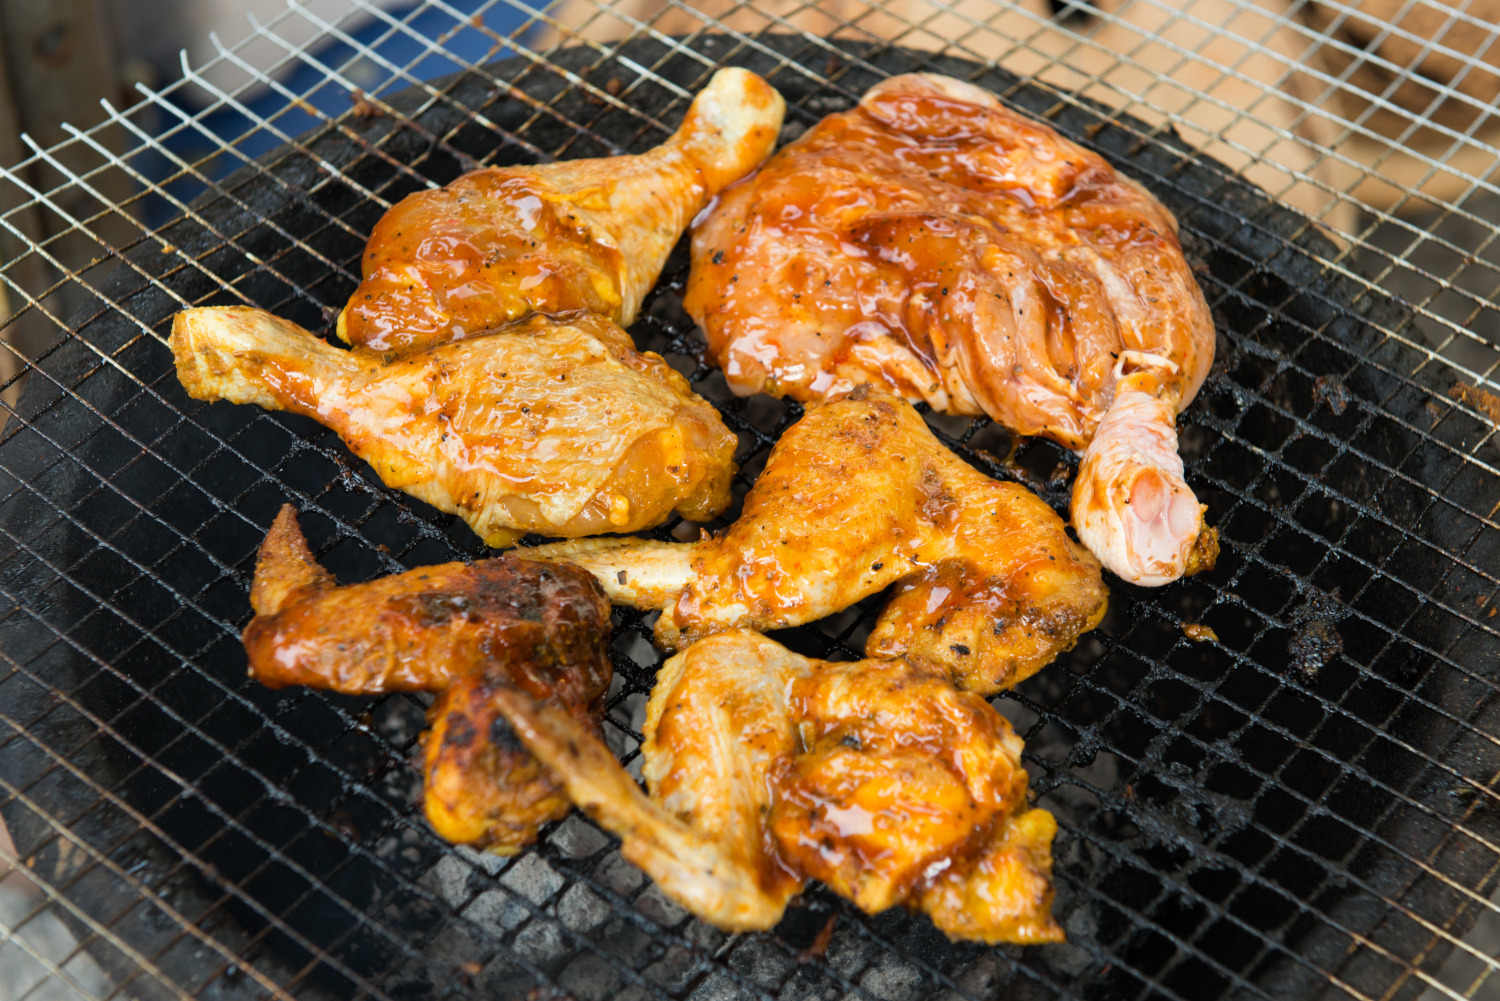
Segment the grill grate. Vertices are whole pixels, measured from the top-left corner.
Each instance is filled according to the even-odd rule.
[[[210,191],[187,205],[140,164],[169,150],[142,122],[146,111],[208,134],[166,91],[0,176],[33,204],[0,215],[20,251],[0,272],[14,305],[7,423],[0,438],[0,807],[34,903],[3,921],[5,946],[84,997],[870,998],[1496,997],[1500,964],[1471,928],[1500,914],[1500,639],[1495,624],[1500,535],[1495,426],[1447,391],[1493,373],[1495,352],[1484,340],[1495,228],[1474,205],[1483,175],[1446,200],[1410,187],[1440,218],[1430,231],[1359,193],[1374,175],[1329,182],[1321,161],[1355,160],[1341,140],[1299,167],[1269,159],[1287,129],[1252,145],[1237,127],[1256,124],[1254,103],[1205,136],[1200,113],[1225,110],[1211,87],[1193,104],[1172,103],[1166,74],[1129,91],[1114,69],[1152,66],[1155,48],[1120,46],[1089,80],[1067,67],[1101,37],[1154,11],[1177,66],[1210,58],[1173,36],[1191,14],[1137,0],[1066,29],[1018,8],[992,27],[966,8],[837,5],[844,31],[815,30],[824,9],[780,3],[708,17],[682,5],[545,10],[514,36],[491,35],[493,64],[432,69],[457,34],[486,31],[452,10],[451,31],[430,41],[421,73],[355,46],[390,82],[368,90],[378,115],[347,115],[294,138],[274,116],[209,160],[173,164]],[[464,526],[380,485],[325,429],[301,419],[185,398],[163,342],[171,313],[184,304],[254,303],[320,330],[354,286],[363,236],[389,203],[476,165],[616,153],[658,143],[716,66],[756,68],[788,96],[790,136],[890,73],[922,67],[969,78],[1106,154],[1175,210],[1222,335],[1213,375],[1181,423],[1189,474],[1226,541],[1218,570],[1156,593],[1117,584],[1107,621],[1061,661],[996,702],[1025,736],[1038,799],[1059,817],[1057,909],[1070,943],[1027,950],[949,944],[925,920],[894,912],[868,919],[818,889],[772,934],[727,936],[687,918],[617,857],[612,840],[575,815],[514,861],[443,845],[414,809],[421,698],[355,699],[248,683],[239,641],[254,550],[281,501],[292,499],[320,556],[344,581],[484,552]],[[728,397],[679,305],[686,258],[679,249],[631,333],[685,371],[742,435],[740,497],[797,407]],[[929,415],[933,428],[972,463],[1063,503],[1070,456],[1046,442],[1014,444],[989,423]],[[617,610],[610,740],[628,762],[658,658],[641,615]],[[872,618],[870,604],[778,638],[810,655],[853,656]],[[257,72],[235,47],[187,81],[241,112]],[[256,36],[275,41],[288,17],[352,44],[346,26],[297,4]],[[357,70],[284,44],[285,62],[318,65],[333,88],[354,89]],[[167,199],[183,217],[151,230],[126,215],[149,198]],[[1326,227],[1278,205],[1313,191]],[[923,39],[956,19],[969,26],[939,53]],[[60,221],[52,237],[27,236],[26,210]],[[255,160],[238,151],[266,133],[285,145]],[[367,10],[388,32],[414,34],[410,18]],[[1180,627],[1210,625],[1218,640],[1193,643]],[[836,914],[826,954],[809,948]],[[1233,169],[1192,153],[1207,142]],[[110,198],[122,173],[137,193]]]

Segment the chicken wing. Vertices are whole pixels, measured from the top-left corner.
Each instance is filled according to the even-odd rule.
[[[1059,516],[1021,485],[995,481],[970,467],[939,443],[909,403],[862,387],[813,409],[784,433],[745,500],[740,518],[719,536],[691,544],[622,539],[563,542],[527,550],[531,558],[566,559],[594,573],[614,602],[662,610],[655,638],[670,650],[712,633],[734,628],[775,629],[814,621],[896,584],[865,646],[868,657],[918,655],[947,666],[962,687],[987,694],[1012,686],[1049,663],[1103,617],[1107,598],[1098,561],[1069,538]]]
[[[429,729],[422,737],[422,768],[425,814],[434,830],[446,840],[509,856],[534,841],[541,825],[565,817],[573,805],[554,773],[526,751],[494,704],[495,690],[517,684],[511,664],[497,661],[460,676],[438,694],[427,715]],[[527,688],[540,698],[553,697],[579,728],[598,735],[602,697],[609,684],[609,672],[580,680],[577,667],[570,670],[559,666],[547,671],[545,679],[532,671]],[[547,687],[545,682],[556,679],[563,683]]]
[[[669,254],[690,221],[717,192],[758,165],[772,149],[781,126],[784,104],[779,94],[754,73],[734,68],[720,70],[692,103],[680,128],[666,143],[642,155],[478,170],[439,189],[411,194],[388,211],[373,230],[362,262],[363,280],[340,315],[337,334],[347,342],[380,351],[409,352],[488,330],[531,312],[590,311],[628,327]]]
[[[851,112],[831,115],[771,159],[754,177],[729,189],[695,229],[685,307],[700,325],[733,390],[818,400],[867,382],[950,413],[989,416],[1019,434],[1046,436],[1084,455],[1071,513],[1081,539],[1112,571],[1137,584],[1162,585],[1209,560],[1214,540],[1176,459],[1175,416],[1192,400],[1211,366],[1215,344],[1210,310],[1182,255],[1172,214],[1136,183],[1115,173],[1103,159],[1003,105],[984,90],[951,78],[915,73],[890,79],[871,89]],[[1153,405],[1133,404],[1145,392]]]
[[[441,693],[429,713],[431,730],[424,740],[425,809],[431,824],[445,838],[510,855],[534,839],[539,825],[565,815],[570,805],[556,778],[525,751],[490,702],[498,686],[514,686],[559,705],[580,728],[597,733],[600,703],[613,675],[608,657],[609,603],[593,579],[576,569],[512,557],[429,567],[342,588],[314,561],[290,505],[283,507],[261,547],[251,593],[255,615],[243,635],[251,676],[271,688],[302,685],[351,694],[427,691]]]
[[[180,381],[193,398],[248,403],[310,416],[336,431],[354,453],[369,463],[384,482],[461,518],[491,547],[507,546],[528,532],[564,537],[639,530],[662,522],[674,508],[689,518],[709,518],[727,506],[737,439],[710,404],[693,394],[687,382],[656,354],[636,352],[624,331],[606,319],[583,314],[564,317],[533,316],[487,335],[444,345],[393,360],[372,351],[336,349],[296,325],[260,310],[231,307],[186,309],[175,317],[170,341]]]
[[[697,642],[666,663],[649,700],[642,751],[649,796],[642,793],[599,740],[572,717],[515,689],[496,694],[496,702],[526,745],[561,778],[574,802],[622,839],[622,855],[645,870],[665,894],[695,914],[729,931],[771,928],[806,878],[817,878],[870,914],[899,905],[926,912],[949,937],[990,942],[1033,943],[1061,941],[1064,935],[1052,915],[1051,842],[1057,826],[1047,811],[1027,808],[1027,777],[1019,759],[1022,744],[1003,717],[981,697],[955,689],[938,667],[918,658],[835,663],[805,659],[754,633],[734,630]]]

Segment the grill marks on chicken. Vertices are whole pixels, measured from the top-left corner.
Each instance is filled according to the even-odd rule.
[[[757,75],[741,69],[721,69],[692,102],[678,131],[665,143],[644,154],[472,171],[442,188],[409,195],[389,210],[375,226],[362,260],[363,280],[338,318],[338,335],[347,342],[380,351],[408,352],[490,329],[531,312],[588,311],[629,327],[670,252],[694,216],[725,186],[749,172],[771,152],[781,126],[784,104],[779,94]]]
[[[908,402],[862,388],[815,408],[784,433],[744,502],[741,518],[716,537],[691,544],[612,539],[557,543],[528,550],[530,557],[568,560],[594,573],[614,602],[663,611],[656,627],[657,643],[674,650],[708,634],[736,628],[770,630],[812,622],[896,584],[865,646],[871,657],[920,656],[945,666],[965,689],[987,693],[1009,688],[1049,663],[1103,617],[1107,597],[1098,560],[1070,539],[1059,516],[1021,485],[995,481],[970,467],[941,444]]]
[[[766,929],[779,922],[787,902],[808,878],[817,878],[870,914],[898,905],[925,912],[950,937],[988,942],[1033,943],[1061,941],[1063,933],[1052,917],[1051,844],[1057,824],[1045,810],[1027,808],[1027,776],[1019,761],[1021,743],[1003,717],[981,697],[955,689],[940,668],[920,658],[834,663],[803,658],[752,632],[733,631],[700,641],[666,662],[648,704],[642,753],[649,795],[643,794],[600,741],[566,713],[513,689],[495,699],[522,740],[562,779],[575,803],[623,839],[622,855],[644,869],[667,895],[698,916],[728,930]]]
[[[636,352],[626,332],[607,320],[581,313],[565,318],[536,315],[485,335],[394,358],[363,349],[341,350],[264,311],[240,307],[186,309],[175,317],[170,341],[181,382],[193,398],[255,404],[309,416],[332,428],[385,482],[462,519],[491,547],[506,546],[529,531],[558,537],[641,530],[663,521],[673,509],[694,520],[711,517],[727,506],[737,440],[711,405],[694,394],[684,378],[653,353]]]
[[[342,588],[314,561],[290,505],[283,507],[261,547],[250,598],[256,614],[243,635],[252,677],[271,688],[302,685],[356,695],[424,691],[440,693],[429,713],[430,732],[424,738],[425,809],[430,822],[443,837],[510,855],[534,840],[539,825],[566,815],[570,804],[557,778],[531,756],[510,731],[492,700],[496,689],[516,687],[559,708],[581,730],[597,735],[601,702],[613,674],[608,657],[609,602],[592,578],[573,568],[508,557],[424,568]]]
[[[1155,444],[1176,451],[1175,415],[1192,400],[1213,362],[1214,330],[1206,303],[1180,251],[1173,215],[1137,184],[1116,174],[1102,158],[1062,138],[1044,124],[1011,112],[985,91],[952,78],[917,73],[887,80],[868,91],[855,109],[829,117],[771,158],[754,177],[729,189],[693,233],[692,268],[684,301],[737,394],[765,392],[813,402],[866,382],[955,414],[988,415],[1016,433],[1048,437],[1085,455],[1080,481],[1094,481],[1073,509],[1073,524],[1106,566],[1136,583],[1160,584],[1183,574],[1203,523],[1197,500]],[[1131,372],[1148,372],[1157,408],[1128,408],[1116,417],[1104,442],[1095,437]]]

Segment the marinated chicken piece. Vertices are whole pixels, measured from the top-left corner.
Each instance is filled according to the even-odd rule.
[[[947,667],[962,687],[985,694],[1009,688],[1049,663],[1103,617],[1107,598],[1098,561],[1070,539],[1057,513],[1020,484],[997,482],[970,467],[941,444],[909,403],[863,387],[814,409],[784,433],[748,495],[740,519],[716,537],[690,544],[618,539],[556,543],[527,550],[531,558],[566,559],[594,573],[615,603],[663,610],[656,627],[657,643],[674,650],[706,635],[734,628],[777,629],[820,619],[896,584],[864,648],[869,657],[921,656]]]
[[[567,537],[641,530],[663,521],[675,509],[690,519],[710,518],[728,505],[736,440],[711,405],[693,393],[685,379],[653,353],[636,352],[624,331],[608,320],[580,313],[569,317],[532,316],[489,334],[391,360],[370,350],[339,350],[288,321],[254,308],[227,307],[184,310],[176,316],[170,341],[179,378],[191,396],[286,410],[314,418],[332,429],[388,484],[461,518],[491,547],[505,547],[528,532]]]
[[[497,660],[460,676],[440,692],[427,714],[429,729],[421,738],[425,813],[434,830],[449,842],[472,845],[502,855],[512,855],[535,840],[540,825],[566,817],[572,804],[555,774],[526,751],[494,704],[495,690],[519,684],[537,698],[553,700],[581,729],[599,736],[602,701],[611,677],[607,659],[592,658],[588,664],[536,666],[551,659],[544,655],[519,672],[510,661]],[[607,638],[607,618],[599,635]]]
[[[781,126],[784,104],[778,93],[753,72],[733,68],[720,70],[691,104],[678,131],[662,145],[642,155],[477,170],[440,189],[415,193],[395,205],[375,226],[362,261],[363,281],[338,319],[338,335],[347,342],[380,351],[410,352],[491,329],[530,312],[590,311],[628,327],[669,254],[692,218],[724,187],[756,167],[772,150]]]
[[[609,601],[591,576],[565,564],[529,560],[520,555],[426,567],[342,588],[316,563],[300,531],[293,506],[285,504],[260,547],[251,593],[254,616],[243,635],[251,676],[271,689],[300,684],[352,695],[443,690],[459,678],[493,662],[515,663],[512,672],[533,672],[539,688],[576,683],[579,691],[566,693],[572,701],[589,702],[612,677],[604,649],[609,627]],[[583,673],[564,679],[561,670]]]
[[[260,549],[250,600],[256,613],[243,635],[251,676],[271,688],[302,685],[356,695],[424,691],[441,693],[429,712],[431,730],[424,740],[425,807],[430,822],[443,837],[510,855],[534,840],[539,825],[566,815],[570,804],[555,776],[524,750],[490,701],[496,687],[516,687],[558,706],[583,730],[597,734],[601,701],[613,676],[606,648],[610,626],[608,601],[591,577],[573,568],[507,557],[423,568],[361,584],[339,587],[314,559],[298,527],[294,508],[283,507]]]
[[[1175,416],[1192,400],[1212,364],[1216,338],[1209,310],[1180,249],[1173,215],[1138,184],[1119,175],[1102,159],[966,82],[915,73],[890,79],[869,90],[854,110],[829,116],[767,162],[755,176],[729,189],[695,229],[685,308],[700,324],[735,393],[765,392],[812,402],[867,382],[954,414],[987,415],[1021,435],[1043,435],[1084,454],[1071,516],[1083,542],[1113,571],[1136,584],[1161,585],[1210,560],[1214,539],[1176,458]],[[1138,391],[1154,397],[1150,407],[1130,403]]]
[[[603,743],[583,730],[566,714],[541,705],[517,689],[497,692],[495,701],[522,741],[562,779],[574,804],[623,838],[622,856],[645,870],[670,897],[698,916],[728,930],[772,928],[805,879],[781,862],[764,826],[774,798],[772,776],[796,751],[797,739],[785,690],[811,663],[770,641],[746,632],[742,644],[733,641],[742,634],[706,640],[666,662],[658,672],[643,729],[643,768],[653,792],[648,799]]]
[[[1162,391],[1158,372],[1146,368],[1126,374],[1116,383],[1114,399],[1082,456],[1070,503],[1073,525],[1081,540],[1120,576],[1137,584],[1155,586],[1214,567],[1218,552],[1217,530],[1203,528],[1204,509],[1183,479],[1184,467],[1178,451],[1170,393]]]
[[[570,715],[513,688],[495,699],[524,743],[562,779],[575,803],[622,839],[622,855],[645,870],[665,894],[699,917],[729,931],[773,928],[805,879],[817,878],[870,914],[898,905],[926,912],[949,937],[993,943],[1061,942],[1064,932],[1052,917],[1051,842],[1057,827],[1049,812],[1027,808],[1027,775],[1020,762],[1021,742],[1004,718],[981,696],[956,690],[939,667],[919,658],[834,663],[803,658],[754,633],[736,630],[697,642],[665,664],[648,704],[642,753],[649,795],[643,794],[599,741]]]

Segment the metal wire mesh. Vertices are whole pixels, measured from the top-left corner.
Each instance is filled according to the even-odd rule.
[[[1359,4],[1280,10],[1249,3],[1102,3],[1081,19],[978,3],[631,4],[539,8],[509,37],[436,1],[420,8],[449,18],[411,64],[394,63],[336,19],[295,4],[254,36],[275,43],[298,19],[354,47],[339,65],[293,44],[269,74],[226,45],[211,67],[186,67],[183,83],[238,111],[286,65],[313,64],[342,91],[375,67],[383,79],[352,112],[298,137],[273,115],[161,182],[142,164],[172,152],[146,115],[213,137],[166,89],[0,174],[0,228],[19,250],[0,270],[13,317],[0,467],[0,809],[15,842],[0,849],[31,901],[3,921],[3,942],[39,972],[14,998],[65,989],[87,997],[996,997],[1496,997],[1500,962],[1473,930],[1500,913],[1500,635],[1495,631],[1500,535],[1495,427],[1484,397],[1450,391],[1494,375],[1495,213],[1486,105],[1455,79],[1419,114],[1396,103],[1400,80],[1361,105],[1346,99],[1361,71],[1400,68],[1345,38]],[[1222,333],[1214,375],[1182,423],[1187,467],[1226,543],[1219,569],[1156,593],[1115,584],[1111,616],[1075,650],[998,703],[1025,737],[1039,801],[1059,816],[1057,910],[1070,944],[1024,950],[955,945],[905,913],[864,918],[821,890],[809,893],[774,934],[727,936],[690,919],[653,890],[586,819],[570,817],[514,861],[443,845],[414,809],[422,700],[265,691],[245,679],[239,640],[254,549],[280,502],[296,502],[321,558],[345,581],[483,551],[462,525],[384,487],[328,433],[306,420],[187,400],[173,377],[163,338],[171,312],[190,303],[253,303],[320,330],[354,285],[364,234],[390,203],[475,165],[608,154],[658,143],[715,66],[755,67],[790,98],[789,137],[888,73],[922,67],[969,77],[1110,157],[1172,207]],[[741,435],[741,496],[797,408],[767,399],[734,400],[704,363],[679,297],[685,262],[679,250],[631,333],[686,373]],[[934,428],[970,462],[1063,502],[1070,457],[1047,443],[1014,443],[988,423],[929,416]],[[658,658],[640,615],[617,611],[611,741],[628,763]],[[868,607],[780,637],[808,654],[851,656],[864,640]],[[1390,33],[1482,75],[1489,48],[1404,30]],[[135,221],[146,199],[165,199],[181,217],[155,229]],[[1496,31],[1475,14],[1416,1],[1471,33]],[[411,19],[349,2],[349,10],[416,38]],[[477,35],[491,43],[482,61],[451,54]],[[257,160],[241,151],[269,134],[281,146]],[[209,189],[191,204],[174,193],[183,178]],[[27,212],[62,221],[38,239]],[[1182,625],[1207,624],[1217,638],[1194,643]],[[827,952],[810,947],[836,914]]]

